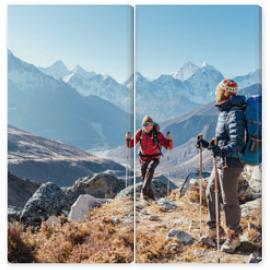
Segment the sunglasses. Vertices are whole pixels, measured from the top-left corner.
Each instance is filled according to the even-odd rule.
[[[151,122],[145,122],[143,125],[144,127],[149,126],[153,126],[153,123]]]

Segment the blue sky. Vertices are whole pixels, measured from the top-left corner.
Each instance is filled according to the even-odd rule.
[[[260,47],[260,8],[256,6],[159,6],[136,6],[136,36],[137,70],[147,77],[154,78],[162,74],[172,72],[179,69],[184,62],[191,61],[199,65],[205,61],[219,69],[227,77],[248,73],[260,67],[259,51]],[[108,74],[122,82],[129,77],[131,64],[132,36],[131,38],[132,19],[131,15],[132,9],[128,6],[35,6],[10,6],[8,15],[8,46],[17,56],[38,66],[47,66],[59,59],[63,60],[70,69],[78,64],[90,71]]]
[[[63,60],[70,69],[78,64],[90,71],[108,74],[120,81],[126,80],[130,76],[132,45],[131,31],[132,25],[132,8],[127,6],[45,6],[9,6],[8,19],[8,47],[21,59],[39,66],[47,66],[59,59]]]
[[[248,73],[260,67],[260,59],[259,55],[260,47],[260,8],[257,6],[200,6],[153,6],[137,6],[136,13],[136,36],[137,70],[150,78],[156,77],[163,73],[169,73],[179,69],[184,62],[191,61],[199,65],[205,61],[220,70],[227,77]]]

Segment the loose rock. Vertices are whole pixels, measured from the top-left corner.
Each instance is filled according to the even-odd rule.
[[[94,197],[88,194],[82,194],[84,195],[80,195],[76,201],[72,206],[68,217],[69,220],[78,221],[82,221],[86,219],[89,215],[89,211],[93,208],[101,205],[100,201],[99,201]]]
[[[179,241],[184,244],[186,245],[191,244],[193,243],[193,239],[191,235],[183,231],[175,229],[171,229],[173,230],[170,230],[166,238],[168,240],[175,240]]]

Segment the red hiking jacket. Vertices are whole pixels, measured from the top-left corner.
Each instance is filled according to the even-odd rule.
[[[161,132],[157,130],[157,136],[158,144],[155,143],[153,137],[153,132],[150,133],[152,134],[148,134],[143,131],[143,129],[139,129],[136,133],[135,135],[135,139],[136,145],[139,141],[140,143],[140,158],[145,161],[154,158],[161,158],[162,154],[160,148],[161,145],[167,149],[172,149],[173,147],[173,139],[167,140]],[[128,138],[127,137],[126,142],[127,147],[132,148],[134,147],[134,139],[132,138]]]

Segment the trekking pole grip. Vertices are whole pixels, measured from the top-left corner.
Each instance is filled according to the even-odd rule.
[[[198,134],[197,138],[201,140],[203,139],[203,134],[199,133],[201,134]]]
[[[202,146],[202,144],[201,141],[199,146],[200,152],[200,178],[202,178],[202,149],[203,151]],[[197,138],[199,139],[197,140],[203,140],[203,134],[200,133]]]
[[[211,147],[212,146],[217,144],[217,138],[215,137],[213,137],[210,143]]]

